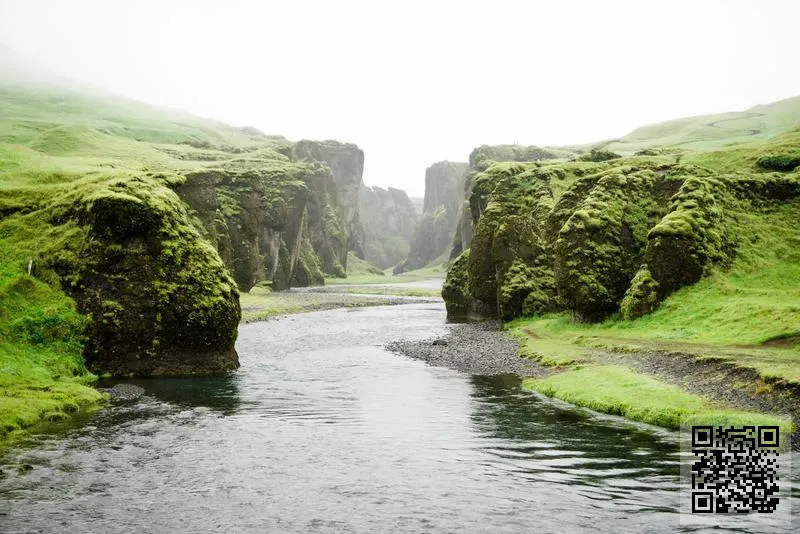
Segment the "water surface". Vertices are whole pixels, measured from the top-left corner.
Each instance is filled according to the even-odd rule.
[[[74,428],[36,437],[31,444],[0,459],[0,532],[571,532],[576,531],[657,532],[678,530],[679,486],[677,434],[578,409],[520,390],[518,377],[477,377],[433,367],[383,350],[384,342],[444,335],[447,327],[442,304],[418,304],[310,313],[241,327],[238,345],[242,368],[227,377],[139,381],[149,392],[142,402],[105,409]],[[32,465],[32,470],[18,472],[20,464]]]

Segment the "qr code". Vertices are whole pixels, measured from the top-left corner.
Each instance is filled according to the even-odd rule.
[[[744,426],[740,427],[706,426],[692,426],[692,453],[694,460],[691,468],[692,478],[692,513],[751,513],[774,513],[779,503],[778,493],[779,445],[779,426]]]

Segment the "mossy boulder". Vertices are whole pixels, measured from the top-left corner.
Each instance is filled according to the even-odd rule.
[[[74,182],[68,190],[53,195],[45,208],[27,213],[31,225],[40,227],[45,238],[23,244],[35,250],[36,274],[44,280],[59,284],[76,302],[78,311],[87,318],[84,354],[88,366],[93,372],[136,376],[201,374],[232,370],[239,366],[234,346],[240,315],[237,288],[215,249],[197,232],[180,200],[159,177],[143,175],[94,177]]]
[[[733,251],[733,244],[729,238],[724,220],[725,198],[729,197],[726,184],[716,177],[689,177],[672,200],[670,210],[648,233],[644,261],[648,266],[653,279],[658,283],[659,297],[662,298],[683,286],[699,281],[711,263],[723,264],[727,263]]]
[[[471,251],[467,249],[453,262],[448,270],[442,291],[442,295],[446,305],[447,313],[450,316],[465,316],[469,314],[472,308],[472,298],[469,290],[468,275],[468,271],[467,267]]]
[[[555,259],[554,263],[555,281],[558,294],[564,305],[578,317],[587,320],[598,320],[618,310],[619,304],[640,264],[647,241],[647,232],[654,222],[659,220],[665,210],[654,193],[656,182],[661,179],[650,169],[635,171],[623,167],[604,173],[562,227],[554,244]]]
[[[756,161],[756,166],[762,169],[771,171],[788,172],[792,171],[800,166],[800,151],[790,153],[772,154],[767,154],[759,157]]]
[[[659,299],[658,282],[654,280],[650,272],[646,266],[642,266],[634,277],[620,304],[620,313],[624,320],[632,320],[643,316],[653,311],[656,307]]]
[[[578,157],[579,161],[596,162],[603,162],[621,158],[621,155],[606,149],[595,148],[589,152]],[[650,153],[640,154],[643,155],[656,155]]]

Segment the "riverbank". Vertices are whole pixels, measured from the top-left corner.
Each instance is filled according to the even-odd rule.
[[[267,320],[287,315],[340,308],[349,308],[406,304],[424,302],[441,302],[441,297],[436,295],[438,290],[411,288],[360,286],[346,286],[340,290],[322,287],[316,288],[304,288],[282,292],[253,292],[239,295],[242,312],[242,323]]]
[[[72,300],[35,278],[19,273],[18,265],[9,263],[0,267],[0,333],[7,342],[0,345],[0,447],[24,435],[27,430],[41,423],[64,421],[77,411],[95,409],[104,405],[109,396],[91,386],[97,377],[87,371],[83,363],[81,329],[83,319],[77,314]],[[349,308],[429,302],[441,302],[440,289],[395,283],[390,285],[351,285],[336,287],[306,288],[283,292],[255,291],[241,295],[242,323],[266,320],[287,315],[340,308]],[[431,279],[427,274],[413,280],[417,282]],[[392,281],[395,277],[387,276],[383,281]]]
[[[106,397],[89,385],[96,377],[87,371],[82,358],[82,335],[84,320],[75,310],[75,303],[61,292],[24,272],[18,263],[13,261],[14,255],[0,245],[0,254],[5,260],[0,261],[0,337],[4,341],[0,345],[0,448],[25,429],[42,422],[64,420],[77,411],[99,405]]]
[[[785,381],[767,380],[754,369],[731,364],[731,357],[754,358],[751,350],[730,351],[726,359],[723,351],[704,345],[696,345],[693,352],[649,344],[629,339],[615,343],[579,336],[571,341],[539,335],[529,327],[514,322],[501,331],[499,323],[454,324],[446,337],[419,341],[401,341],[388,344],[386,349],[438,366],[442,366],[473,374],[517,374],[524,377],[523,387],[586,408],[672,429],[679,429],[682,424],[780,424],[784,436],[793,432],[792,443],[796,449],[800,443],[800,397],[796,385]],[[773,359],[785,356],[773,351]]]

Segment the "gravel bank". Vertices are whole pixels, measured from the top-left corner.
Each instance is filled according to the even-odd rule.
[[[418,341],[396,341],[386,345],[387,350],[424,361],[430,365],[450,368],[466,373],[477,375],[515,374],[521,376],[536,377],[545,376],[548,372],[536,362],[515,356],[519,344],[506,333],[499,330],[499,322],[484,322],[482,323],[458,324],[451,325],[449,334],[444,337]]]

